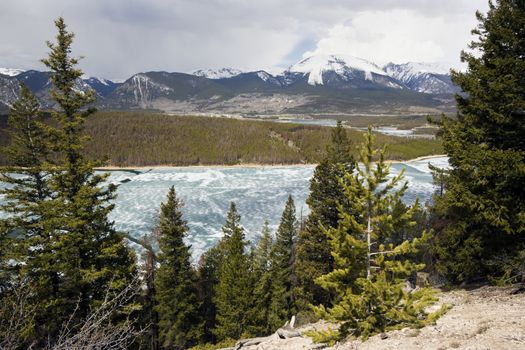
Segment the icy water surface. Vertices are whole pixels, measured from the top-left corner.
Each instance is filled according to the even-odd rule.
[[[185,203],[183,211],[191,229],[187,240],[192,246],[194,258],[198,256],[206,249],[213,245],[222,235],[221,227],[224,223],[230,202],[234,201],[241,216],[241,221],[246,230],[247,238],[252,241],[259,233],[264,220],[268,219],[273,230],[277,227],[284,205],[289,194],[293,196],[296,203],[298,217],[307,215],[308,211],[305,201],[309,191],[309,182],[315,166],[288,166],[282,167],[228,168],[181,168],[155,169],[139,175],[125,172],[112,172],[111,181],[132,180],[119,186],[115,209],[111,215],[118,229],[129,232],[136,237],[153,230],[160,203],[164,201],[168,188],[174,185],[179,196]],[[402,168],[406,168],[405,175],[410,185],[405,199],[411,203],[418,195],[422,203],[429,199],[433,190],[432,179],[427,165],[429,160],[392,164],[392,173],[397,174]],[[434,165],[447,166],[447,158],[436,158],[430,160]]]
[[[211,246],[222,236],[221,228],[224,222],[231,200],[236,203],[248,240],[254,240],[259,233],[264,220],[268,219],[272,229],[276,228],[289,193],[293,196],[296,203],[298,217],[307,215],[308,211],[305,201],[309,191],[309,182],[315,166],[285,166],[283,167],[223,167],[173,168],[142,170],[138,172],[118,171],[111,172],[110,181],[119,184],[114,210],[111,214],[117,229],[128,232],[135,237],[139,237],[149,232],[154,228],[160,204],[164,200],[170,186],[175,186],[178,195],[184,202],[183,214],[188,222],[190,229],[187,240],[191,245],[194,259]],[[433,190],[432,180],[428,167],[428,162],[442,167],[447,165],[447,158],[436,158],[429,160],[425,160],[402,163],[392,165],[392,175],[397,174],[402,168],[406,168],[405,177],[409,182],[409,189],[405,199],[412,203],[417,195],[423,203],[429,199]]]

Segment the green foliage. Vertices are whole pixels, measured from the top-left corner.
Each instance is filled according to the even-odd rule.
[[[245,332],[249,323],[248,317],[252,299],[252,287],[251,282],[249,258],[245,251],[246,245],[245,237],[243,228],[240,224],[240,217],[237,212],[235,204],[232,202],[223,231],[226,238],[224,242],[223,253],[219,270],[219,278],[214,299],[216,306],[216,326],[213,332],[218,340],[223,340],[228,338],[237,339]]]
[[[206,343],[197,345],[193,347],[189,348],[189,350],[215,350],[232,347],[236,344],[237,341],[232,339],[226,339],[216,343]]]
[[[339,182],[345,172],[352,172],[355,166],[355,161],[351,153],[350,142],[340,121],[337,126],[332,132],[332,142],[327,148],[327,152],[323,160],[317,165],[310,183],[310,194],[307,199],[307,203],[311,211],[302,230],[298,233],[296,272],[298,281],[297,296],[297,306],[302,313],[307,312],[309,304],[320,304],[329,305],[331,298],[330,293],[319,286],[314,282],[316,278],[331,271],[333,267],[333,262],[327,237],[321,229],[321,225],[325,227],[336,227],[339,219],[338,203],[346,203],[346,198],[342,187]]]
[[[24,265],[16,266],[6,263],[12,259],[29,265],[40,264],[41,250],[36,250],[30,254],[28,247],[34,246],[48,239],[47,235],[40,221],[48,214],[46,202],[50,195],[49,182],[49,175],[46,169],[46,161],[50,152],[50,139],[48,130],[43,122],[37,99],[26,87],[22,85],[20,98],[12,106],[8,122],[11,143],[3,150],[10,161],[10,166],[0,170],[0,181],[8,186],[0,190],[0,195],[5,196],[5,202],[0,205],[0,210],[8,215],[0,224],[0,288],[8,285],[12,275],[17,274],[17,270]]]
[[[78,61],[70,56],[73,34],[68,32],[63,19],[59,18],[55,23],[58,31],[56,44],[48,43],[50,50],[49,57],[42,61],[51,71],[53,85],[51,93],[57,107],[52,113],[55,126],[43,125],[35,98],[24,87],[19,101],[15,103],[10,120],[13,136],[7,153],[13,167],[6,171],[15,171],[27,175],[7,191],[7,204],[3,209],[14,215],[2,222],[3,235],[7,233],[17,238],[14,260],[20,262],[18,272],[20,277],[28,280],[32,293],[28,305],[36,309],[31,331],[27,337],[37,347],[48,343],[52,345],[66,322],[71,329],[77,327],[92,309],[96,309],[108,294],[115,293],[127,286],[135,273],[134,254],[125,243],[123,235],[117,232],[108,218],[115,189],[113,185],[103,186],[105,176],[94,174],[93,167],[95,163],[84,158],[84,141],[83,128],[85,119],[93,112],[85,106],[93,101],[93,93],[79,93],[75,87],[75,80],[83,74],[75,67]],[[127,311],[124,306],[111,318],[114,323],[125,317]],[[3,172],[2,181],[13,183],[14,177]]]
[[[109,165],[126,167],[160,165],[183,166],[187,165],[242,164],[282,164],[319,163],[324,157],[326,148],[331,142],[331,127],[311,126],[306,125],[209,117],[173,116],[143,112],[97,112],[86,120],[86,132],[91,138],[86,147],[85,152],[89,159],[107,159]],[[439,140],[403,138],[384,135],[378,135],[378,144],[389,144],[389,159],[405,160],[427,155],[444,153]],[[2,127],[4,117],[0,116],[0,147],[9,140]],[[345,128],[345,132],[350,140],[359,140],[360,132]],[[0,165],[6,165],[8,161],[0,156]]]
[[[249,328],[250,333],[257,335],[265,335],[270,333],[274,330],[271,321],[271,309],[273,296],[274,274],[272,267],[272,258],[274,247],[273,239],[266,220],[263,226],[261,235],[254,250],[252,265],[252,272],[254,284],[252,309],[250,313],[251,325]]]
[[[156,286],[156,310],[159,316],[159,341],[165,349],[185,349],[189,346],[194,345],[198,340],[201,327],[198,313],[199,307],[196,285],[196,274],[190,263],[191,256],[189,247],[183,241],[188,229],[187,224],[183,219],[181,210],[182,204],[176,195],[174,187],[171,187],[168,193],[166,202],[161,205],[159,221],[159,249],[158,260],[159,266],[155,280]]]
[[[336,330],[331,329],[333,328],[329,328],[325,330],[312,330],[302,333],[305,335],[311,338],[312,338],[313,342],[316,343],[323,343],[329,345],[327,346],[331,346],[335,345],[335,343],[341,339],[341,334]]]
[[[469,45],[474,52],[463,52],[461,57],[468,65],[467,72],[453,72],[452,79],[466,93],[457,96],[458,116],[456,120],[445,118],[440,122],[444,148],[449,157],[451,168],[443,181],[445,190],[442,196],[436,196],[433,211],[434,224],[438,232],[435,244],[438,263],[437,268],[453,282],[469,281],[480,278],[496,278],[506,274],[517,278],[524,271],[517,257],[525,248],[525,192],[523,184],[525,180],[525,79],[522,73],[525,69],[523,54],[525,43],[523,32],[525,25],[525,9],[523,1],[500,0],[490,3],[488,14],[477,13],[479,24],[473,32],[478,38]]]
[[[323,305],[314,307],[319,316],[342,322],[339,331],[344,338],[348,333],[366,338],[376,333],[391,329],[408,326],[420,326],[427,315],[424,310],[427,306],[435,301],[431,290],[424,288],[411,292],[405,291],[406,279],[414,272],[423,268],[422,264],[418,264],[406,257],[416,253],[420,245],[430,238],[426,232],[419,238],[396,243],[392,237],[399,230],[415,224],[412,219],[418,205],[417,200],[414,205],[403,211],[398,210],[403,196],[407,188],[407,183],[402,184],[403,172],[393,178],[389,178],[389,167],[384,161],[384,149],[378,152],[374,148],[372,133],[370,127],[360,152],[361,167],[355,172],[345,172],[340,182],[350,208],[346,208],[340,203],[338,207],[340,219],[336,227],[322,228],[328,237],[334,262],[334,270],[320,277],[315,281],[324,288],[333,291],[336,296],[332,306],[327,307]],[[378,162],[372,162],[378,153]]]
[[[224,237],[221,242],[204,253],[199,260],[198,273],[198,280],[199,300],[201,301],[200,314],[204,321],[201,339],[200,340],[202,343],[215,342],[216,338],[212,332],[216,325],[216,311],[215,298],[217,285],[219,281],[219,273],[223,255]]]
[[[295,205],[291,194],[286,203],[276,235],[276,241],[273,247],[271,259],[272,285],[272,294],[269,321],[273,330],[279,328],[295,314],[295,299],[294,290],[296,285],[295,268],[295,246],[297,234],[297,223]]]

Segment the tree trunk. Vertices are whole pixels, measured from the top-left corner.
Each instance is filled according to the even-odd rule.
[[[371,220],[370,216],[368,216],[367,235],[367,262],[366,260],[367,267],[366,265],[367,271],[367,279],[370,279],[371,275]]]

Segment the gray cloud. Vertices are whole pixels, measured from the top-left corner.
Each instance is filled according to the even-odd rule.
[[[476,9],[486,10],[486,0],[374,0],[159,0],[3,0],[0,15],[0,66],[43,69],[38,60],[46,55],[45,41],[53,38],[55,33],[52,21],[59,16],[64,16],[71,30],[76,33],[74,54],[87,56],[80,64],[86,73],[111,78],[125,78],[136,72],[149,70],[190,71],[197,68],[230,66],[250,69],[286,66],[302,56],[301,50],[315,52],[340,49],[346,53],[360,55],[373,60],[385,61],[386,51],[397,49],[387,44],[395,41],[388,38],[397,13],[403,15],[403,31],[397,31],[409,45],[400,48],[391,56],[396,60],[415,60],[428,57],[449,61],[456,59],[461,49],[466,47],[470,30],[475,24],[474,13]],[[367,18],[381,18],[383,22],[373,23],[365,22]]]

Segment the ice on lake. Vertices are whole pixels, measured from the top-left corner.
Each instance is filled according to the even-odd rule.
[[[263,222],[268,220],[272,229],[276,229],[288,195],[292,195],[296,203],[298,217],[307,215],[308,211],[305,201],[309,192],[309,182],[314,170],[313,166],[256,167],[201,167],[152,169],[135,172],[123,171],[112,171],[109,181],[119,184],[115,206],[111,214],[117,229],[127,232],[137,238],[152,231],[156,224],[160,203],[164,201],[170,186],[175,186],[178,196],[184,201],[183,214],[190,227],[187,242],[191,244],[194,258],[213,245],[222,235],[222,228],[231,200],[236,203],[248,240],[254,241],[260,232]],[[392,164],[392,176],[405,168],[405,178],[410,184],[405,198],[407,202],[413,202],[417,195],[422,203],[429,200],[434,189],[428,163],[441,167],[448,166],[447,158],[433,158],[431,159]]]
[[[309,191],[309,182],[314,170],[314,166],[284,166],[278,167],[221,168],[217,167],[156,169],[140,174],[119,171],[111,173],[110,181],[118,183],[124,180],[129,181],[120,184],[114,210],[110,216],[118,229],[128,232],[135,237],[139,237],[151,231],[155,226],[160,204],[164,200],[170,186],[175,186],[178,195],[184,202],[183,213],[189,224],[190,230],[187,240],[191,245],[194,257],[198,256],[217,241],[223,235],[221,230],[231,201],[236,203],[248,240],[255,240],[265,220],[268,220],[272,229],[276,229],[287,198],[291,193],[296,203],[298,217],[307,215],[308,211],[305,201]],[[432,178],[428,166],[428,162],[442,167],[447,165],[447,158],[432,158],[434,159],[392,164],[393,176],[406,167],[405,178],[409,183],[409,189],[406,195],[406,201],[413,202],[417,195],[422,203],[429,200],[433,191]]]

